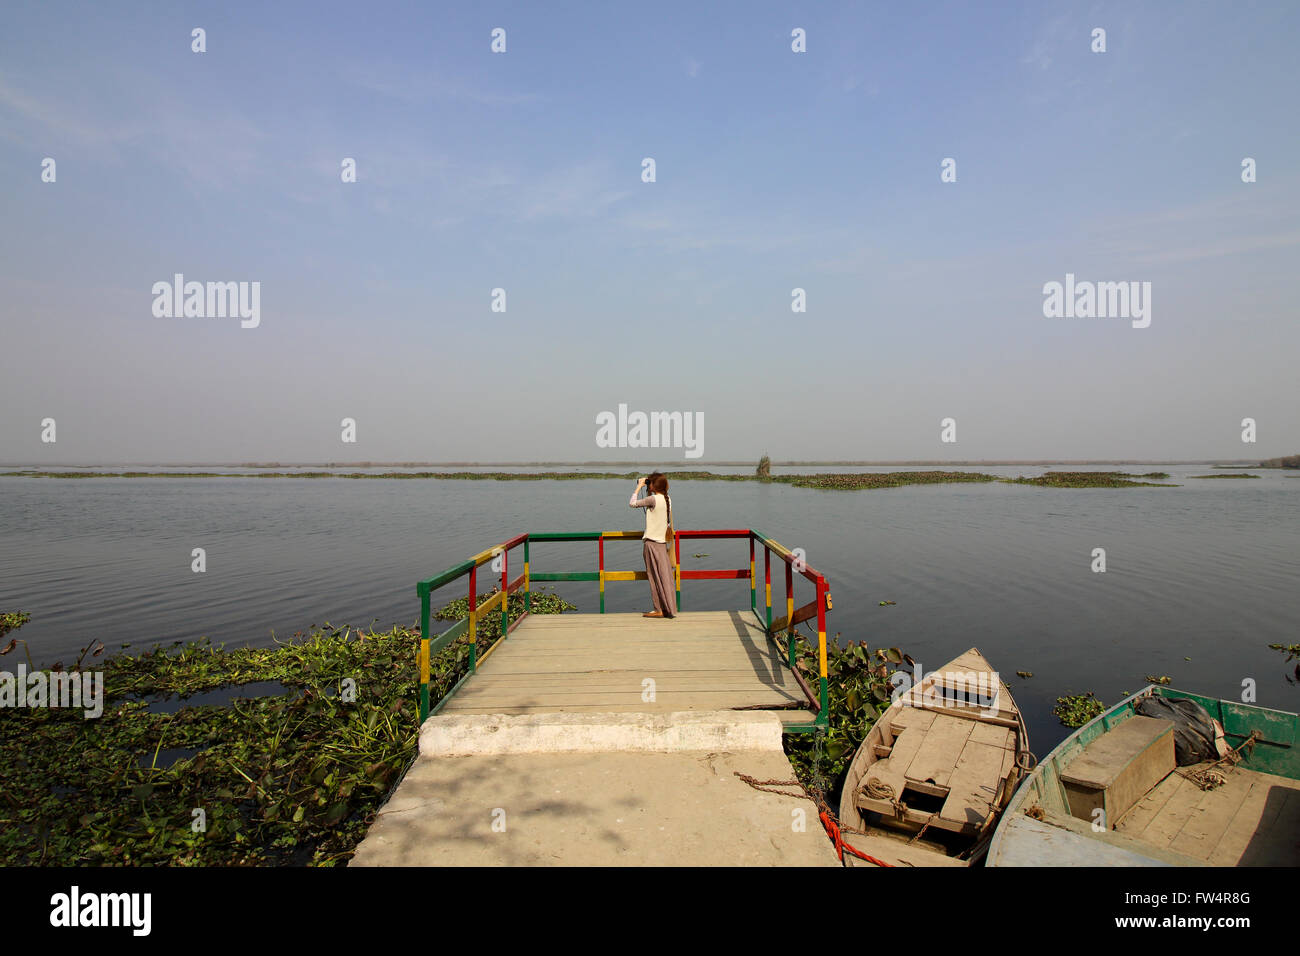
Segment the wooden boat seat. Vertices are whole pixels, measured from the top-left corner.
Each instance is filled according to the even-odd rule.
[[[1094,821],[1094,811],[1101,808],[1106,829],[1113,829],[1123,816],[1176,767],[1174,740],[1174,724],[1171,720],[1134,715],[1093,740],[1062,768],[1060,777],[1072,816],[1090,822]]]
[[[992,810],[1015,763],[1015,733],[1010,728],[914,708],[905,708],[890,721],[894,740],[888,756],[875,762],[867,771],[857,803],[861,809],[876,811],[892,822],[912,829],[926,825],[962,833],[978,832]],[[941,802],[938,809],[915,809],[918,794]],[[908,808],[900,820],[892,799],[879,794],[890,792]]]

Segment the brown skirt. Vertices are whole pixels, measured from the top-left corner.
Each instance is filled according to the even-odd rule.
[[[654,609],[667,617],[673,617],[675,613],[675,585],[673,568],[666,543],[643,539],[644,557],[650,585]]]

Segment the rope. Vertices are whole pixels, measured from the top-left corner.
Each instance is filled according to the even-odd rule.
[[[1229,750],[1223,757],[1206,767],[1186,772],[1179,770],[1179,774],[1190,781],[1203,791],[1209,791],[1226,784],[1228,773],[1248,754],[1252,751],[1255,741],[1262,736],[1260,731],[1252,730],[1246,740],[1236,748]]]
[[[892,785],[880,782],[875,778],[868,778],[865,787],[865,791],[868,797],[887,801],[892,805],[896,819],[905,819],[906,807],[898,798]]]
[[[845,850],[863,860],[881,867],[894,867],[894,865],[863,853],[844,841],[841,827],[834,814],[820,797],[811,793],[797,780],[759,780],[737,771],[732,773],[754,789],[779,795],[811,800],[817,808],[819,818],[828,836],[834,845],[838,858],[843,866]],[[798,786],[802,792],[797,794],[775,789],[773,787],[793,787]],[[848,828],[844,828],[859,833],[864,832]]]

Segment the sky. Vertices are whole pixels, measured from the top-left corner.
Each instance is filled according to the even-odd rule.
[[[38,465],[142,462],[685,461],[685,448],[602,447],[597,438],[601,413],[678,411],[704,423],[700,460],[742,460],[1253,459],[1300,452],[1296,365],[1300,350],[1299,3],[366,3],[7,3],[0,35],[0,462]],[[1150,291],[1147,326],[1125,316],[1045,316],[1045,284],[1131,281]],[[184,281],[259,283],[256,326],[227,315],[159,315],[154,285]],[[1242,442],[1244,418],[1255,420],[1256,442]]]

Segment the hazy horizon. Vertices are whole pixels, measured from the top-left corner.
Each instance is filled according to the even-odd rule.
[[[312,462],[282,461],[256,462],[212,461],[149,461],[67,462],[52,463],[60,467],[81,468],[123,467],[127,466],[280,468],[320,467],[325,468],[360,467],[504,467],[578,465],[608,467],[645,465],[669,460],[661,458],[647,458],[638,460],[540,461],[375,461],[371,460]],[[827,465],[870,466],[949,465],[1025,465],[1058,464],[1088,465],[1103,464],[1248,464],[1252,467],[1259,467],[1257,461],[1284,456],[1267,456],[1261,459],[1220,459],[1202,458],[1180,459],[1136,459],[1114,458],[1086,459],[1004,459],[862,460],[770,460],[771,466]],[[700,460],[682,463],[688,467],[700,469],[711,467],[747,467],[758,463],[754,460]],[[16,468],[37,465],[32,462],[0,462],[0,468]]]
[[[1300,451],[1294,365],[1300,352],[1300,128],[1294,123],[1300,5],[1127,3],[894,6],[670,3],[644,7],[376,4],[363,16],[344,4],[96,5],[14,4],[0,39],[0,198],[0,324],[7,367],[0,379],[0,455],[40,467],[89,462],[367,462],[752,463],[763,453],[796,462],[1250,462]],[[599,445],[598,418],[621,408],[698,420],[699,453]],[[245,284],[257,317],[168,317],[174,276],[188,282]],[[1131,317],[1047,317],[1050,283],[1131,284]],[[1257,423],[1257,443],[1243,443],[1243,419]]]

